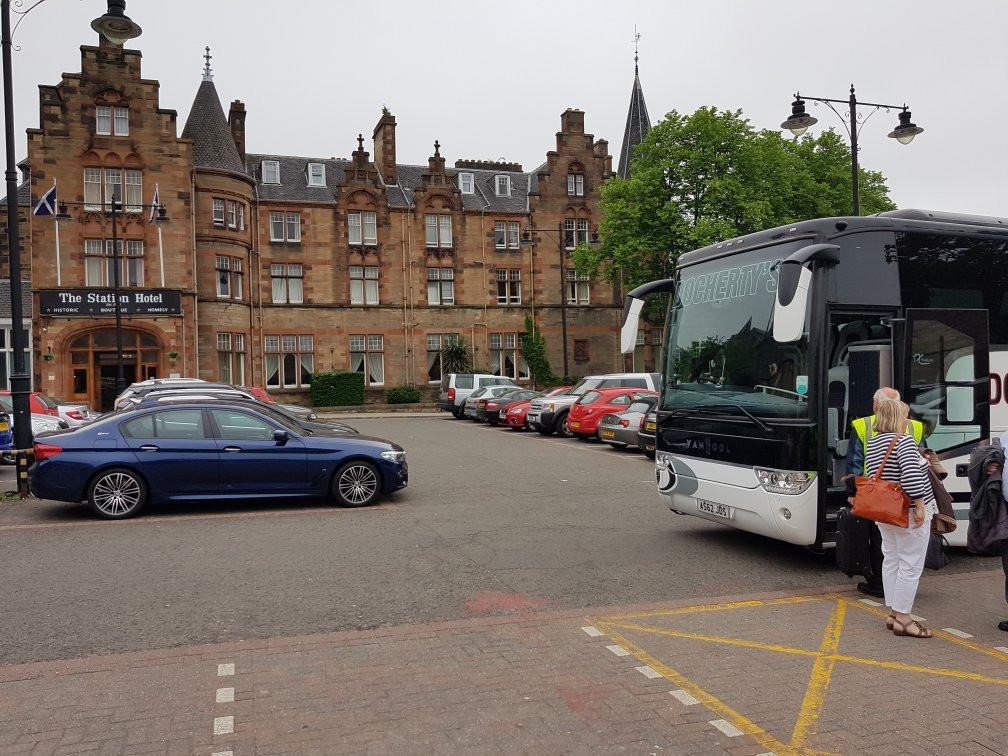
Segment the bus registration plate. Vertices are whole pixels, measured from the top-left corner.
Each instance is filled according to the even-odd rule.
[[[702,499],[697,499],[698,511],[725,519],[732,519],[733,513],[732,508],[723,504]]]

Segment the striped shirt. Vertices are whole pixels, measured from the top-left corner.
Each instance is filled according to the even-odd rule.
[[[928,464],[919,451],[912,435],[900,434],[881,476],[883,480],[899,483],[912,500],[920,498],[928,502],[934,498],[928,474]],[[894,435],[893,433],[881,433],[869,439],[865,455],[865,468],[868,476],[873,476],[880,466]]]

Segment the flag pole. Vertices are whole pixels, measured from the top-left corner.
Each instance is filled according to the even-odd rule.
[[[161,288],[165,287],[164,263],[163,260],[162,235],[161,225],[157,227],[158,242],[159,252],[160,274],[161,279],[160,282]]]
[[[55,248],[56,260],[57,286],[61,286],[61,269],[60,250],[59,227],[59,222],[57,218],[57,214],[54,207],[53,218],[55,233]],[[55,178],[53,182],[53,188],[57,187]]]

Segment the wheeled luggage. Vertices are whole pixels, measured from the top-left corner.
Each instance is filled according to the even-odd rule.
[[[868,576],[870,570],[869,541],[871,530],[875,525],[872,521],[853,515],[848,507],[840,508],[837,516],[836,557],[838,568],[849,577],[856,575]]]

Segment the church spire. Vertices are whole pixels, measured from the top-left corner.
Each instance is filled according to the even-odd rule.
[[[638,44],[641,35],[636,30],[635,25],[635,74],[626,124],[617,172],[617,176],[621,178],[631,178],[631,162],[634,150],[643,140],[651,126],[639,78],[638,59],[639,61]]]

